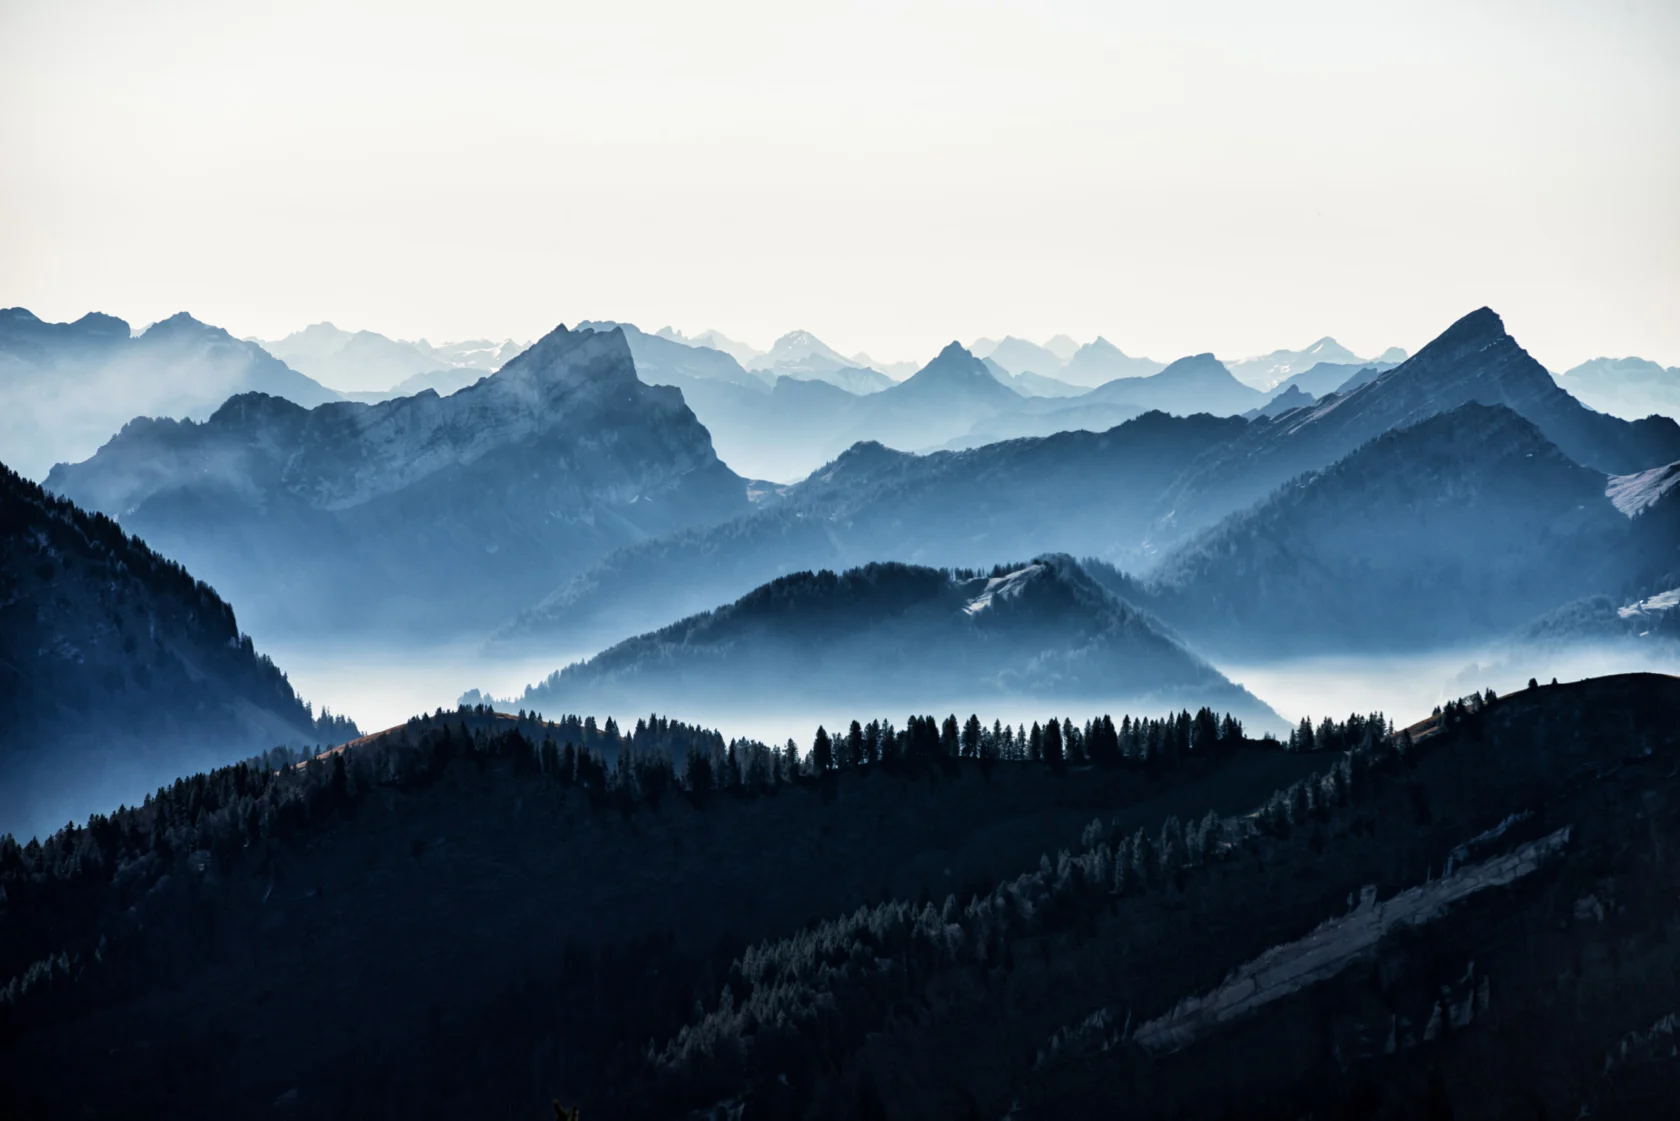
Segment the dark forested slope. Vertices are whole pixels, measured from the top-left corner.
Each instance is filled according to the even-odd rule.
[[[1255,745],[1214,715],[1037,726],[1030,733],[922,719],[819,735],[799,759],[655,718],[629,730],[462,711],[420,719],[299,768],[237,767],[175,784],[146,805],[22,849],[0,840],[0,1032],[0,1105],[24,1116],[169,1109],[175,1117],[244,1116],[279,1106],[296,1116],[541,1116],[555,1097],[598,1119],[725,1115],[757,1118],[1034,1117],[1188,1117],[1658,1117],[1671,1101],[1680,886],[1666,854],[1680,839],[1680,680],[1640,675],[1469,698],[1399,732],[1379,716],[1301,726],[1284,745]],[[309,1062],[273,1062],[274,1039],[307,1039]]]
[[[649,1041],[675,1033],[748,946],[884,899],[964,896],[1078,838],[1094,816],[1129,827],[1239,807],[1311,770],[1314,758],[1243,738],[1241,725],[1206,712],[1149,720],[1046,721],[1029,729],[912,717],[902,728],[874,720],[789,754],[657,718],[624,729],[570,717],[548,722],[466,709],[412,721],[303,766],[243,765],[178,781],[141,806],[24,847],[0,839],[0,1111],[13,1115],[252,1116],[282,1105],[294,1116],[549,1116],[550,1098],[584,1102],[585,1117],[632,1116],[613,1104],[641,1077]],[[306,1059],[277,1061],[276,1041],[297,1041]]]
[[[1637,675],[1469,699],[1396,736],[1369,735],[1333,746],[1320,771],[1241,816],[1089,831],[1082,846],[969,900],[881,904],[754,950],[733,965],[702,1014],[651,1054],[628,1111],[668,1116],[717,1102],[760,1118],[927,1117],[1109,1118],[1121,1102],[1127,1117],[1363,1118],[1664,1117],[1674,1102],[1680,880],[1668,855],[1680,838],[1680,733],[1670,716],[1680,704],[1680,679]]]
[[[732,603],[624,642],[556,673],[519,699],[529,707],[637,711],[657,705],[744,704],[758,711],[804,712],[916,703],[969,706],[1005,696],[1074,699],[1136,709],[1212,705],[1260,723],[1276,723],[1275,713],[1225,678],[1142,612],[1108,594],[1067,556],[1045,556],[1030,564],[1004,565],[983,574],[886,563],[843,571],[802,572],[774,580]]]
[[[337,742],[357,734],[348,721],[316,718],[276,667],[239,632],[232,609],[211,588],[125,533],[104,515],[89,514],[0,466],[0,829],[43,833],[98,806],[136,799],[166,778],[282,744],[311,745]]]

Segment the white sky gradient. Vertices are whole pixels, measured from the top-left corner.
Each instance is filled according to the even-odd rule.
[[[1538,359],[1557,370],[1606,352],[1680,365],[1680,2],[1424,2],[938,3],[160,3],[0,0],[0,302],[64,320],[97,308],[142,324],[183,309],[241,335],[276,337],[319,319],[407,338],[536,337],[557,323],[596,317],[720,330],[763,346],[796,326],[882,360],[925,359],[951,338],[1103,334],[1128,352],[1166,359],[1207,349],[1231,359],[1333,335],[1360,354],[1420,345],[1465,311],[1490,304]]]

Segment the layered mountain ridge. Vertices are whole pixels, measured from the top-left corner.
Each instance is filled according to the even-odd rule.
[[[964,452],[909,456],[868,444],[856,447],[746,519],[635,547],[552,593],[503,632],[527,642],[552,627],[604,623],[616,604],[635,603],[623,630],[655,624],[730,599],[783,572],[884,560],[968,566],[990,555],[1029,555],[1047,549],[1095,557],[1143,574],[1194,535],[1253,505],[1298,475],[1327,468],[1382,435],[1473,403],[1509,409],[1570,460],[1603,476],[1645,470],[1680,459],[1680,427],[1662,417],[1631,423],[1591,411],[1572,399],[1506,334],[1497,316],[1485,308],[1457,322],[1417,355],[1351,390],[1281,415],[1251,420],[1145,415],[1101,433],[1070,431],[1043,438],[1011,440]]]
[[[987,575],[877,562],[842,572],[802,572],[779,578],[724,606],[615,645],[588,660],[562,669],[518,698],[518,706],[560,710],[642,711],[651,705],[750,704],[758,711],[858,710],[902,703],[966,707],[1007,696],[1098,703],[1129,710],[1208,706],[1276,727],[1276,715],[1180,644],[1147,615],[1111,596],[1067,556],[1044,556],[1027,565],[996,567]]]
[[[619,545],[690,525],[714,522],[747,510],[744,482],[717,459],[707,433],[674,390],[639,382],[622,332],[569,331],[561,326],[494,374],[444,399],[430,392],[373,405],[339,403],[308,409],[260,393],[233,397],[205,423],[144,419],[132,422],[91,460],[54,469],[47,486],[140,532],[230,592],[261,628],[294,632],[327,625],[472,630],[483,612],[511,611],[563,576]]]
[[[204,419],[238,392],[262,392],[308,407],[338,400],[340,395],[282,363],[255,344],[233,338],[227,331],[202,323],[183,312],[152,325],[136,336],[122,319],[93,312],[72,323],[46,323],[24,308],[0,309],[0,445],[12,466],[28,477],[41,478],[55,463],[78,461],[92,454],[134,416]]]

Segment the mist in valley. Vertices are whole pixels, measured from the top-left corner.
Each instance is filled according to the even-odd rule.
[[[1490,688],[1502,695],[1525,687],[1529,679],[1566,683],[1604,675],[1646,672],[1680,675],[1680,645],[1609,643],[1554,648],[1487,645],[1405,654],[1341,655],[1262,662],[1213,662],[1217,669],[1276,713],[1277,721],[1251,715],[1244,723],[1250,735],[1281,734],[1300,719],[1382,712],[1401,726],[1426,718],[1437,705]],[[373,732],[443,708],[447,713],[466,697],[512,714],[522,709],[521,696],[555,670],[595,654],[595,649],[510,655],[473,641],[419,648],[399,643],[304,643],[283,640],[269,645],[301,694],[354,719],[364,732]],[[1098,715],[1160,717],[1195,699],[1140,696],[1119,689],[1103,697],[1001,696],[996,693],[930,694],[910,710],[900,701],[861,688],[841,700],[810,702],[778,698],[775,686],[765,685],[761,701],[719,700],[703,689],[668,691],[658,703],[639,709],[618,703],[528,706],[548,720],[572,712],[629,727],[652,713],[717,730],[727,739],[744,738],[779,747],[791,739],[807,752],[817,726],[843,731],[852,720],[890,719],[900,726],[909,715],[977,715],[988,728],[995,721],[1025,728],[1054,716],[1081,722]],[[1220,711],[1217,697],[1206,701]]]

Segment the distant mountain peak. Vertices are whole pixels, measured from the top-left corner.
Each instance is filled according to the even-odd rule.
[[[1015,390],[999,381],[986,364],[958,342],[953,341],[941,350],[937,356],[909,378],[893,388],[892,392],[901,395],[907,393],[915,395],[937,387],[954,391],[966,391],[969,397],[976,391],[986,397],[1000,401],[1019,398]]]
[[[1067,334],[1058,334],[1047,341],[1044,345],[1044,349],[1050,352],[1065,362],[1073,356],[1079,349],[1079,344]]]
[[[1172,362],[1157,374],[1150,376],[1159,379],[1176,380],[1180,379],[1203,378],[1211,375],[1223,380],[1235,380],[1225,365],[1209,352],[1182,357]]]
[[[143,334],[149,335],[156,332],[160,335],[166,335],[190,332],[199,332],[216,335],[229,335],[224,329],[210,326],[198,320],[186,311],[180,311],[149,326]]]
[[[1483,306],[1465,315],[1451,325],[1429,345],[1462,345],[1466,342],[1481,340],[1492,342],[1511,338],[1506,330],[1501,317],[1490,308]]]

